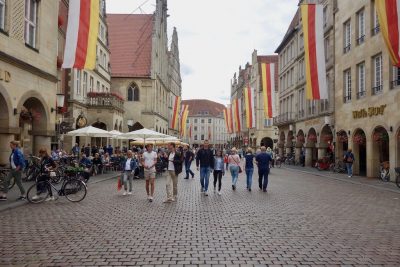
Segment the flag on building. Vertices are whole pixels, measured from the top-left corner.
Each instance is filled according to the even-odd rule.
[[[179,96],[175,96],[174,98],[173,107],[173,111],[170,126],[171,129],[176,130],[177,130],[179,122],[180,109],[181,105],[181,97]]]
[[[225,108],[223,111],[224,118],[226,126],[227,133],[230,134],[231,132],[230,128],[230,124],[229,120],[230,116],[229,114],[230,112],[230,108]]]
[[[375,4],[380,26],[384,40],[390,56],[392,64],[395,66],[400,67],[400,39],[400,0],[375,0]]]
[[[247,86],[245,89],[244,93],[245,95],[245,100],[246,120],[246,124],[247,128],[254,128],[256,127],[255,122],[256,124],[255,115],[254,95],[254,88]]]
[[[69,9],[67,29],[63,63],[62,68],[67,69],[72,68],[94,70],[96,63],[96,56],[97,42],[99,27],[99,19],[100,13],[98,0],[69,0]]]
[[[188,117],[189,113],[189,105],[182,105],[182,110],[180,120],[181,118],[180,129],[180,135],[181,137],[185,137],[186,136],[187,122]]]
[[[301,11],[303,29],[304,42],[306,73],[306,99],[313,100],[328,99],[328,94],[326,78],[325,51],[324,53],[323,6],[324,5],[308,4],[301,4]]]
[[[233,102],[232,105],[230,105],[228,109],[229,109],[228,116],[229,114],[229,118],[230,132],[231,134],[234,133],[234,117],[233,106]]]
[[[274,114],[275,104],[275,64],[273,63],[262,63],[261,66],[262,89],[263,97],[264,108],[265,118],[272,118],[276,115]]]
[[[235,128],[235,132],[241,132],[242,126],[242,109],[241,102],[239,98],[237,98],[233,100],[233,106],[234,110],[233,112],[234,116]]]

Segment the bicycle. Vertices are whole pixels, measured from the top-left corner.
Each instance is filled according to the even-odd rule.
[[[277,168],[281,168],[282,164],[282,162],[281,158],[278,157],[275,161],[275,165]]]
[[[331,166],[330,168],[332,172],[343,173],[347,172],[345,171],[347,170],[344,162],[340,160],[337,160],[336,164],[332,165]]]
[[[49,198],[50,190],[54,190],[58,196],[64,196],[71,202],[79,202],[83,200],[86,196],[87,192],[87,188],[86,184],[82,181],[75,178],[67,179],[64,177],[62,185],[59,191],[51,181],[49,176],[48,179],[44,181],[37,182],[30,187],[27,192],[27,198],[30,203],[36,204],[40,203],[44,201]]]
[[[398,187],[400,188],[400,167],[397,167],[395,168],[396,178],[395,182],[397,186]]]
[[[385,182],[391,181],[390,180],[390,166],[388,161],[384,162],[383,161],[380,165],[380,179]]]
[[[4,181],[7,177],[9,172],[10,172],[10,169],[5,167],[0,167],[0,191],[4,191]],[[15,180],[12,176],[9,182],[8,190],[9,190],[13,188],[15,184]]]

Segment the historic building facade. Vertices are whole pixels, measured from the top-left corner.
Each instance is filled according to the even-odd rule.
[[[168,47],[167,26],[167,0],[157,0],[155,13],[150,15],[144,14],[108,14],[108,21],[110,32],[110,38],[112,73],[112,88],[120,92],[125,100],[125,124],[122,129],[127,132],[145,127],[166,134],[177,135],[177,131],[170,129],[169,123],[172,116],[172,108],[174,96],[181,96],[181,82],[177,31],[174,29],[170,48]]]
[[[75,69],[69,72],[70,74],[69,88],[66,90],[68,102],[68,111],[64,119],[74,128],[78,129],[89,125],[109,131],[114,130],[122,131],[124,123],[123,117],[124,113],[124,97],[111,88],[111,71],[109,42],[105,0],[100,0],[100,16],[99,31],[97,45],[96,65],[94,70],[79,70]],[[79,142],[81,138],[77,138],[65,137],[66,144],[66,149],[71,148],[75,142]],[[91,141],[99,145],[107,142],[98,138]],[[87,141],[85,139],[78,143],[82,144]]]
[[[0,163],[8,163],[9,149],[9,141],[15,139],[21,141],[22,149],[25,154],[33,153],[37,154],[38,150],[43,147],[50,149],[51,137],[55,135],[57,79],[57,63],[58,9],[59,5],[58,1],[14,0],[0,1],[2,13],[0,17],[0,139]]]
[[[326,69],[326,74],[328,90],[328,100],[307,100],[305,90],[306,83],[305,74],[304,44],[300,11],[298,9],[290,24],[288,29],[282,41],[275,52],[279,54],[279,114],[274,120],[274,124],[279,127],[279,140],[278,145],[280,154],[285,155],[294,153],[298,162],[301,153],[305,153],[306,166],[313,166],[318,159],[324,157],[328,151],[332,150],[334,139],[334,99],[335,77],[334,30],[334,11],[336,7],[336,1],[330,0],[320,0],[316,2],[324,5],[324,37]]]
[[[339,158],[347,148],[352,148],[355,155],[354,173],[371,177],[378,177],[381,163],[386,162],[390,164],[392,179],[396,178],[392,168],[400,166],[400,122],[399,118],[400,112],[400,70],[392,65],[380,31],[379,24],[374,6],[374,1],[357,0],[351,1],[339,0],[335,17],[335,54],[336,68],[335,72],[336,80],[335,105],[336,111],[336,150]]]
[[[182,101],[182,104],[189,105],[189,114],[187,124],[187,135],[182,140],[195,146],[202,144],[205,140],[209,140],[210,144],[217,148],[223,148],[227,143],[228,139],[228,135],[224,118],[223,113],[225,106],[222,104],[208,100],[200,99],[195,99],[191,100],[186,100]]]

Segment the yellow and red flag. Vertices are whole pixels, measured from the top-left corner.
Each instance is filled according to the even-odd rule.
[[[180,134],[181,137],[185,137],[186,136],[187,120],[189,113],[189,105],[182,105],[182,109],[181,116],[180,121],[181,119]]]
[[[275,104],[275,64],[273,63],[262,63],[261,66],[262,89],[263,96],[264,108],[265,118],[272,118],[276,115],[274,114]]]
[[[305,57],[306,73],[306,99],[313,100],[328,99],[328,95],[326,77],[326,71],[324,47],[323,14],[323,5],[309,4],[301,4],[301,12],[303,28]]]
[[[237,98],[233,100],[233,112],[235,124],[235,132],[241,132],[242,126],[242,107],[241,102],[239,98]]]
[[[192,137],[192,124],[190,124],[189,131],[189,138],[191,141]]]
[[[66,40],[64,54],[64,60],[62,68],[67,69],[73,68],[94,70],[96,63],[96,49],[99,27],[99,19],[100,13],[98,0],[69,0],[69,6],[68,23],[67,27]]]
[[[393,65],[399,67],[400,67],[400,39],[399,41],[400,35],[400,0],[375,0],[375,4],[378,16],[380,26],[384,40],[386,45]]]
[[[254,96],[254,88],[247,86],[245,89],[244,93],[245,95],[245,100],[246,120],[246,124],[247,128],[254,128],[256,123],[255,116]]]
[[[223,111],[224,118],[226,126],[227,132],[228,133],[230,134],[231,132],[230,127],[229,116],[230,118],[229,112],[230,114],[230,108],[225,108]]]
[[[175,96],[174,99],[173,107],[173,111],[170,126],[170,128],[174,130],[177,130],[179,122],[180,109],[181,105],[181,97],[179,96]]]

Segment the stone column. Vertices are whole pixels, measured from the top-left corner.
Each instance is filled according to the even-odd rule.
[[[305,166],[308,167],[312,167],[312,162],[313,154],[312,156],[313,149],[315,146],[315,144],[313,143],[307,143],[305,147],[305,154],[306,152],[305,159]]]
[[[400,167],[400,166],[397,166],[396,158],[397,156],[397,137],[395,131],[393,134],[389,135],[389,153],[390,171],[390,179],[391,181],[395,181],[396,177],[396,174],[394,168],[396,167]]]
[[[367,138],[366,144],[367,156],[367,177],[370,178],[375,178],[379,176],[379,151],[378,144],[372,140]]]
[[[296,162],[300,162],[301,151],[303,146],[303,143],[297,142],[295,146],[295,160]]]
[[[0,134],[0,164],[9,164],[9,158],[11,150],[10,147],[9,143],[14,140],[14,135],[12,134]]]
[[[318,159],[320,159],[324,157],[325,156],[326,156],[328,144],[324,143],[320,143],[317,145],[318,149]]]

